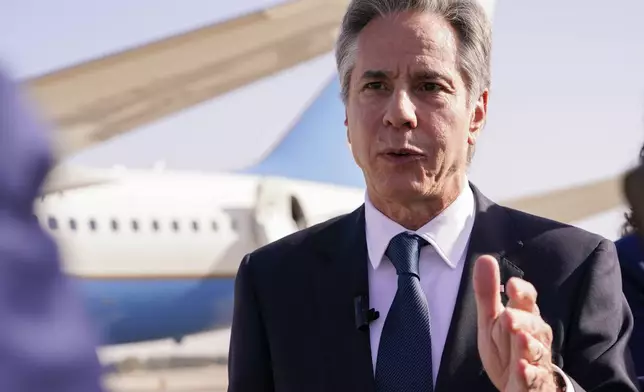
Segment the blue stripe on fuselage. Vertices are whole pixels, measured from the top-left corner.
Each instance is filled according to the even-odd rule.
[[[102,344],[106,345],[169,338],[180,338],[186,335],[210,329],[229,326],[232,318],[234,277],[219,278],[153,279],[117,279],[101,280],[76,277],[71,279],[77,284],[86,304],[88,311],[102,338]]]

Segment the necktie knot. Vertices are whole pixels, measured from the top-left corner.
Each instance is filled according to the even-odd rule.
[[[396,269],[398,275],[411,274],[419,277],[419,257],[421,248],[428,242],[416,234],[407,232],[403,232],[392,238],[385,253]]]

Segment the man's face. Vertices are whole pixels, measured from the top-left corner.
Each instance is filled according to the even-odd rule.
[[[372,20],[359,35],[355,67],[351,75],[349,95],[346,107],[346,121],[352,152],[357,163],[363,170],[370,195],[396,201],[408,201],[443,195],[459,189],[467,168],[467,146],[473,143],[486,118],[487,92],[471,105],[465,83],[458,69],[458,38],[448,22],[438,16],[427,13],[401,13]]]

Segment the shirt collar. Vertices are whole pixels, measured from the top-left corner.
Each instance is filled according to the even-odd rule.
[[[453,269],[457,266],[467,248],[474,221],[475,209],[474,195],[466,180],[462,190],[455,201],[451,204],[436,217],[414,232],[426,240],[433,248],[444,262]],[[365,221],[367,248],[370,261],[374,269],[378,269],[389,243],[394,236],[402,232],[409,231],[383,214],[373,206],[367,194],[365,194]]]

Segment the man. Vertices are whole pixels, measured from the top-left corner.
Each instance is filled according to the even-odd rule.
[[[45,131],[28,111],[16,85],[0,72],[0,390],[16,392],[100,392],[100,366],[96,354],[94,337],[79,301],[60,269],[56,246],[33,217],[33,202],[50,167],[51,161]]]
[[[347,136],[356,162],[363,172],[367,187],[365,204],[353,212],[287,237],[245,256],[238,271],[229,361],[229,391],[504,391],[637,391],[628,363],[627,345],[633,318],[621,293],[620,274],[613,243],[582,230],[498,206],[483,196],[467,179],[466,172],[487,113],[491,33],[485,13],[474,0],[352,0],[344,18],[336,52],[346,111]]]
[[[644,260],[643,232],[634,216],[632,209],[627,216],[627,222],[624,228],[624,235],[615,243],[618,254],[622,272],[622,278],[623,290],[634,316],[634,330],[629,344],[633,357],[636,373],[640,378],[640,382],[644,387],[644,263],[641,262]],[[640,151],[640,164],[644,166],[644,145]]]

